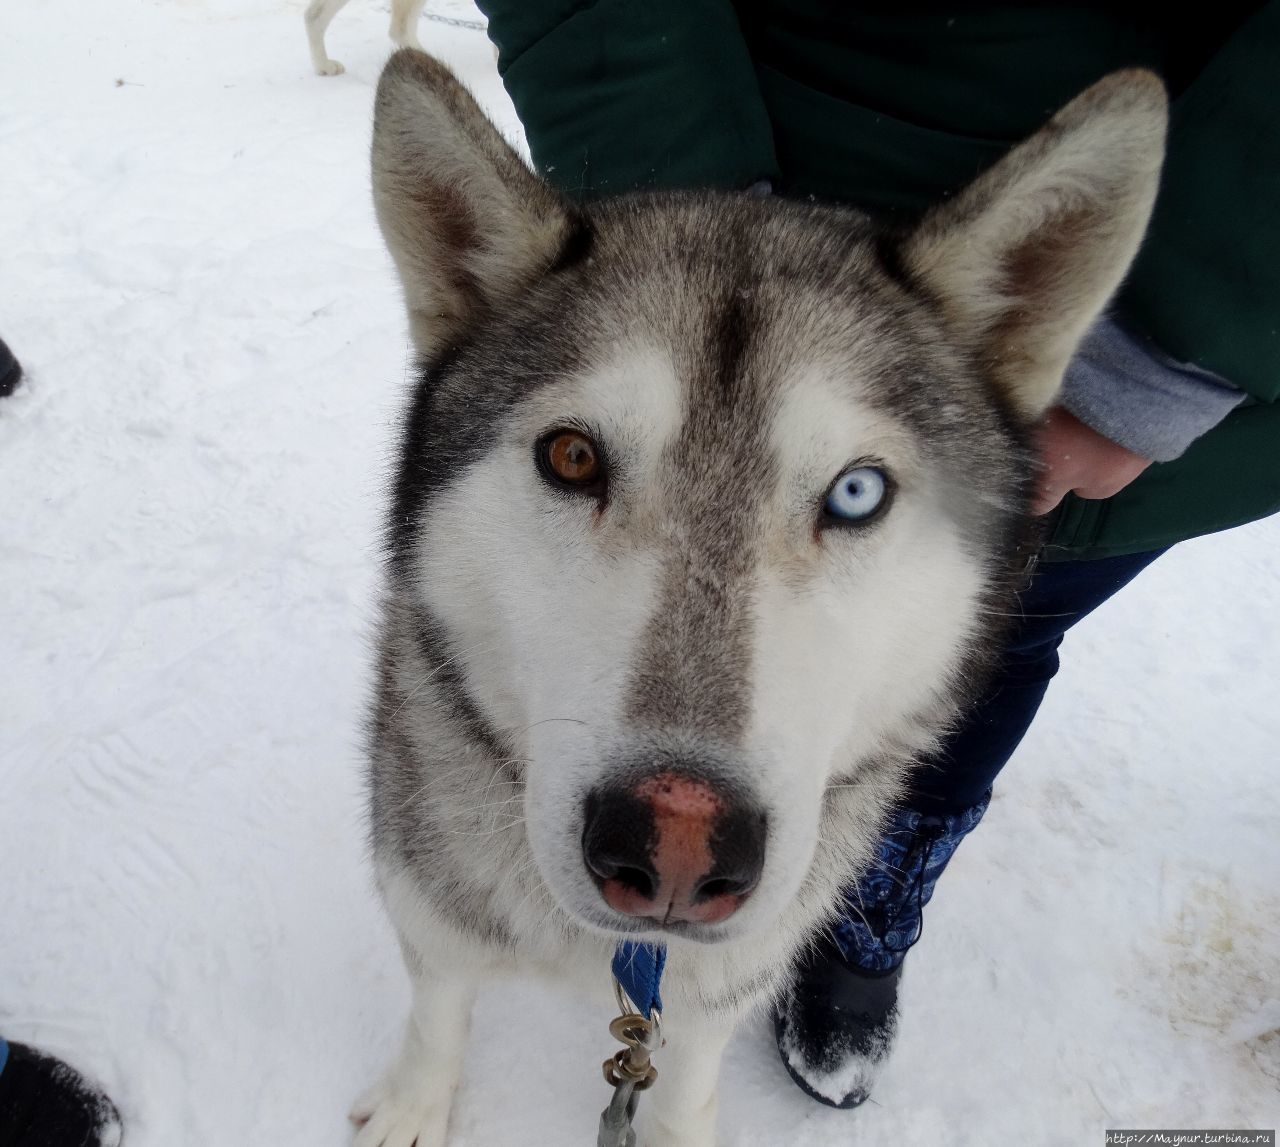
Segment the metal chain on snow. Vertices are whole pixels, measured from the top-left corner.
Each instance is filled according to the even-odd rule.
[[[640,1093],[652,1086],[658,1074],[651,1062],[651,1053],[662,1045],[661,1014],[655,1007],[647,1019],[640,1014],[615,978],[614,987],[621,1014],[611,1022],[609,1028],[611,1035],[626,1046],[603,1063],[604,1079],[615,1090],[610,1102],[601,1115],[596,1147],[637,1147],[633,1123]]]
[[[425,19],[450,26],[482,31],[487,30],[487,24],[482,21],[471,20],[427,12],[421,13]]]
[[[608,1106],[601,1114],[596,1147],[636,1147],[637,1140],[633,1125],[638,1097],[634,1081],[624,1081],[618,1085]]]

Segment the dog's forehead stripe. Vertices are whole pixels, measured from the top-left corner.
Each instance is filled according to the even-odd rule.
[[[694,322],[702,327],[686,333],[675,359],[685,396],[684,422],[663,463],[664,501],[672,509],[672,546],[662,572],[657,605],[640,644],[626,717],[635,725],[694,729],[729,744],[740,740],[748,724],[752,658],[751,613],[754,542],[751,528],[766,493],[772,466],[763,432],[766,420],[764,394],[751,370],[757,331],[749,290],[731,287]]]

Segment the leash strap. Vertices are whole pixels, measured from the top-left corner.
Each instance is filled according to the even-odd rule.
[[[623,941],[618,944],[612,962],[613,976],[639,1013],[648,1019],[654,1011],[662,1012],[660,984],[667,956],[666,947],[661,945]]]

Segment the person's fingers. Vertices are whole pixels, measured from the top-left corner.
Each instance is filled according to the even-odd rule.
[[[1103,499],[1111,497],[1125,488],[1144,471],[1149,463],[1132,455],[1128,458],[1112,461],[1103,468],[1096,469],[1081,477],[1072,488],[1081,497],[1088,499]]]
[[[1057,479],[1050,473],[1042,476],[1038,484],[1032,500],[1031,511],[1034,516],[1042,516],[1056,508],[1070,488]]]

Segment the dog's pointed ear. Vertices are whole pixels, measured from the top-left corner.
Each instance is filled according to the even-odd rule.
[[[1031,423],[1053,403],[1068,362],[1086,331],[1118,287],[1140,245],[1156,196],[1167,125],[1167,100],[1162,83],[1150,72],[1130,70],[1104,78],[1065,107],[1041,131],[1020,145],[958,195],[929,212],[904,245],[905,266],[939,301],[950,326],[1000,388],[1017,416]]]
[[[413,340],[420,354],[434,356],[459,339],[485,312],[516,296],[549,267],[582,226],[570,205],[526,166],[483,113],[471,95],[443,64],[422,52],[408,49],[394,53],[383,71],[376,96],[372,156],[372,179],[377,217],[404,288]]]

